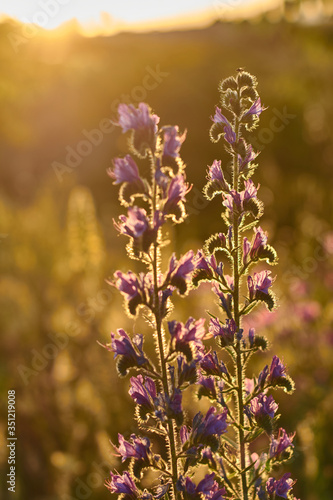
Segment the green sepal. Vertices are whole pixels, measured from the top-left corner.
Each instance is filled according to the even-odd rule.
[[[272,387],[281,387],[287,394],[291,394],[294,392],[295,388],[295,384],[292,378],[288,375],[287,375],[283,377],[278,377],[278,378],[274,380],[274,384],[272,384]]]
[[[135,316],[137,311],[137,307],[141,304],[143,303],[142,298],[139,294],[138,294],[128,301],[127,305],[129,313],[133,316]]]
[[[191,362],[193,360],[194,354],[192,348],[189,344],[182,344],[179,346],[177,346],[175,352],[180,352],[185,355],[187,362]]]
[[[257,219],[258,219],[262,216],[263,212],[263,204],[259,199],[255,198],[251,198],[249,199],[244,201],[243,204],[244,211],[246,211],[251,212],[253,216]]]
[[[204,196],[210,201],[218,194],[220,194],[224,191],[227,192],[227,189],[223,189],[220,183],[216,180],[212,180],[208,182],[207,183],[203,189]]]
[[[294,450],[292,446],[290,446],[281,453],[283,454],[280,454],[278,460],[273,460],[272,465],[273,463],[272,467],[274,470],[274,467],[280,466],[281,463],[288,461],[292,457],[293,453]]]
[[[186,280],[180,276],[175,276],[171,279],[170,283],[171,285],[176,287],[177,288],[180,295],[185,295],[188,289]]]
[[[246,87],[244,86],[252,87],[256,87],[258,82],[257,81],[256,77],[245,71],[240,71],[237,76],[237,80],[239,87]]]
[[[278,258],[276,250],[270,245],[266,245],[265,248],[263,248],[258,256],[260,260],[265,260],[272,265],[277,264]]]
[[[144,406],[142,405],[137,405],[137,411],[136,409],[137,415],[142,422],[147,422],[149,418],[149,416],[150,410]]]
[[[209,134],[212,141],[213,142],[215,143],[219,141],[222,135],[223,137],[224,133],[225,124],[218,122],[220,123],[213,123],[213,125],[211,126]]]
[[[229,340],[225,338],[220,335],[219,335],[215,337],[215,338],[217,345],[221,348],[225,348],[231,345],[233,345],[234,341],[229,341]]]
[[[222,251],[226,251],[228,255],[229,254],[228,249],[227,251],[226,247],[221,240],[220,236],[219,238],[219,233],[210,236],[205,242],[203,247],[204,253],[210,255],[214,253],[219,250]]]
[[[272,418],[268,415],[264,415],[266,416],[261,416],[257,418],[257,422],[260,427],[269,435],[271,435],[272,434],[274,429],[273,422]]]
[[[136,460],[132,459],[129,466],[129,472],[130,472],[138,479],[140,479],[142,476],[142,472],[145,467],[147,467],[147,464],[142,460]]]
[[[215,400],[215,398],[213,398],[211,393],[210,392],[206,387],[202,386],[200,386],[197,392],[197,397],[200,401],[202,397],[207,397],[211,400]]]
[[[258,166],[258,164],[253,164],[255,163],[250,162],[247,167],[243,169],[240,175],[244,180],[248,180],[254,173]]]
[[[211,450],[214,452],[215,452],[219,449],[219,445],[220,445],[218,437],[214,435],[211,435],[205,438],[205,443],[203,444],[210,446]]]
[[[265,430],[261,427],[257,427],[257,428],[248,433],[245,437],[245,441],[246,443],[250,443],[252,442],[260,436],[264,431]]]
[[[259,95],[257,91],[251,86],[247,86],[241,90],[241,98],[248,99],[246,98],[251,99],[252,102],[254,102],[258,99]]]
[[[145,158],[149,149],[155,148],[155,136],[154,131],[152,127],[146,128],[148,127],[141,127],[132,131],[129,141],[129,146],[132,151],[137,157],[141,158]]]
[[[264,302],[269,311],[272,311],[275,307],[276,309],[276,299],[274,294],[270,290],[266,293],[257,290],[255,296],[255,300]]]
[[[233,111],[237,116],[240,114],[241,110],[238,95],[236,91],[231,89],[227,89],[229,90],[225,91],[222,97],[221,102],[222,106],[223,106],[228,109]]]
[[[237,82],[235,78],[231,76],[232,77],[228,77],[221,81],[219,85],[219,90],[220,92],[224,92],[228,90],[229,89],[237,90]]]
[[[245,225],[241,225],[239,228],[239,231],[242,232],[246,231],[254,227],[258,224],[258,221],[256,220],[253,221]]]
[[[255,336],[254,338],[253,347],[260,349],[263,351],[264,351],[267,349],[268,345],[268,340],[263,336]]]
[[[117,356],[116,364],[116,368],[117,372],[120,377],[125,377],[128,373],[129,369],[137,366],[134,362],[134,361],[127,357],[122,355]]]
[[[183,412],[181,412],[173,415],[172,418],[175,420],[177,427],[181,427],[183,424],[184,416]]]
[[[131,183],[126,182],[122,184],[120,188],[118,197],[121,204],[125,206],[128,206],[134,202],[135,198],[140,197],[144,197],[149,191],[149,185],[145,179],[142,183],[135,182]]]
[[[194,271],[192,277],[192,284],[195,288],[198,287],[201,281],[211,281],[212,279],[212,275],[209,275],[207,271],[203,269],[198,269]]]
[[[254,115],[250,114],[242,117],[242,124],[245,124],[245,129],[250,132],[256,129],[259,123],[259,119],[257,115]]]
[[[166,217],[170,217],[174,223],[179,223],[183,222],[186,216],[186,212],[184,204],[180,201],[179,203],[168,209],[168,214],[167,212]]]

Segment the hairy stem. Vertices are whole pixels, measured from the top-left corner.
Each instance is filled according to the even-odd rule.
[[[247,475],[245,470],[246,466],[246,445],[244,441],[244,412],[243,389],[243,382],[244,362],[240,339],[236,345],[236,361],[235,363],[237,383],[237,401],[238,427],[238,434],[239,460],[241,471],[240,484],[242,495],[242,500],[248,500],[248,494]],[[239,301],[240,291],[240,281],[241,279],[239,267],[240,263],[240,241],[238,215],[237,211],[233,210],[233,243],[234,245],[233,260],[234,291],[233,295],[234,313],[234,318],[238,332],[241,326]],[[233,159],[233,189],[239,191],[239,180],[237,155],[235,152]],[[235,131],[237,139],[239,138],[239,121],[236,117],[235,124]]]
[[[153,256],[152,263],[154,286],[154,306],[153,311],[155,318],[156,335],[159,359],[160,366],[162,374],[162,382],[163,390],[168,399],[170,397],[169,382],[167,369],[167,365],[165,353],[165,343],[159,299],[158,289],[159,285],[158,281],[159,267],[159,262],[160,258],[158,245],[159,237],[159,233],[153,245]],[[176,483],[178,479],[178,470],[177,453],[176,438],[174,422],[170,419],[168,421],[168,432],[167,436],[169,457],[169,462],[172,478],[173,499],[176,500],[178,493],[176,489]],[[157,205],[157,185],[155,179],[155,163],[153,155],[152,158],[153,162],[152,169],[153,197],[152,204],[152,221]]]

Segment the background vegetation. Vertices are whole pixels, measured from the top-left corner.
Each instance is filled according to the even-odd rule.
[[[295,396],[280,397],[279,402],[284,418],[281,424],[289,432],[297,428],[296,457],[290,468],[298,481],[293,490],[303,500],[330,500],[333,489],[333,394],[331,390],[333,371],[333,307],[330,299],[333,289],[333,235],[332,231],[333,131],[333,28],[328,22],[318,26],[263,21],[259,23],[215,24],[205,29],[180,32],[137,34],[125,33],[110,37],[85,38],[73,33],[54,38],[41,34],[22,39],[22,26],[9,23],[0,25],[0,159],[0,318],[1,324],[0,357],[2,415],[6,416],[7,389],[17,389],[17,500],[102,499],[109,495],[102,484],[111,466],[122,470],[108,440],[116,441],[118,431],[127,436],[134,429],[132,420],[133,402],[126,396],[128,382],[117,379],[112,356],[96,342],[108,342],[110,331],[123,326],[131,332],[133,325],[124,315],[121,298],[104,281],[117,269],[128,270],[124,249],[125,240],[116,236],[112,221],[120,212],[116,198],[117,190],[105,173],[113,157],[125,153],[125,139],[105,120],[114,118],[118,100],[136,103],[141,99],[149,103],[166,124],[177,124],[189,131],[181,153],[187,164],[187,179],[194,186],[188,197],[191,216],[181,228],[170,227],[171,249],[180,253],[201,247],[204,239],[221,225],[219,201],[208,204],[199,193],[205,182],[206,167],[216,158],[225,158],[223,152],[209,142],[210,116],[218,99],[217,83],[241,66],[258,76],[260,96],[269,109],[262,115],[261,126],[252,138],[256,148],[262,150],[255,180],[261,184],[259,195],[266,205],[264,224],[280,257],[275,289],[280,298],[280,308],[272,315],[259,308],[253,320],[258,330],[269,337],[277,354],[284,358],[297,385]],[[181,302],[172,315],[183,321],[190,312],[196,317],[203,315],[213,296],[203,287]],[[0,465],[7,474],[6,418],[0,423]],[[4,481],[1,486],[4,499],[10,496]],[[13,33],[20,36],[21,44],[13,46]],[[136,322],[136,331],[143,331],[144,323]],[[89,138],[91,146],[81,144]]]

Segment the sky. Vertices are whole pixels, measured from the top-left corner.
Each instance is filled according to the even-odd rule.
[[[12,17],[23,22],[36,24],[46,29],[52,29],[71,19],[76,18],[84,27],[103,25],[110,28],[130,26],[130,27],[154,25],[171,23],[177,19],[183,24],[191,20],[220,18],[240,9],[240,7],[256,4],[266,5],[278,0],[5,0],[0,7],[0,15]]]

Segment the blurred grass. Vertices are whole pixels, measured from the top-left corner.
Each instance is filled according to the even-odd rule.
[[[8,23],[0,25],[0,165],[0,252],[1,390],[4,415],[7,389],[17,389],[17,499],[42,500],[84,498],[102,499],[108,495],[102,484],[109,466],[120,468],[108,439],[116,441],[118,431],[128,436],[135,428],[132,419],[133,403],[127,395],[128,381],[117,378],[112,356],[95,342],[108,342],[110,331],[122,326],[132,333],[134,325],[124,315],[121,298],[104,281],[117,269],[136,268],[125,258],[124,239],[116,237],[112,221],[120,212],[117,202],[117,190],[105,174],[112,157],[126,153],[126,142],[117,130],[103,134],[102,140],[74,167],[64,164],[69,147],[76,151],[86,132],[99,128],[101,120],[114,117],[118,99],[136,102],[141,95],[161,117],[161,124],[176,124],[189,130],[182,152],[192,190],[188,197],[190,217],[182,227],[170,227],[171,250],[183,253],[191,247],[197,250],[211,233],[219,230],[220,200],[207,204],[200,195],[207,166],[216,158],[225,158],[223,151],[209,142],[210,117],[218,100],[217,83],[240,66],[257,75],[262,102],[270,108],[262,115],[261,126],[253,138],[262,150],[255,179],[262,186],[259,193],[267,206],[263,223],[280,254],[276,289],[281,299],[281,308],[270,316],[260,310],[255,317],[257,328],[268,334],[276,353],[284,357],[299,388],[293,397],[280,396],[281,424],[290,432],[297,427],[296,459],[289,468],[298,479],[294,492],[304,500],[330,500],[333,489],[332,423],[333,315],[331,303],[333,284],[331,232],[332,228],[333,133],[332,64],[333,29],[331,25],[313,26],[263,22],[259,23],[217,24],[200,31],[139,34],[126,33],[111,37],[84,38],[74,33],[55,40],[39,34],[13,50],[7,35],[20,32],[20,26]],[[186,300],[177,300],[174,316],[183,321],[189,314],[199,318],[211,304],[212,298],[207,287],[191,294]],[[164,74],[154,89],[145,88],[145,75],[159,67]],[[274,131],[275,116],[285,109],[292,117],[278,132]],[[54,161],[65,166],[59,180],[54,169]],[[6,451],[2,446],[0,465],[7,471]],[[1,422],[0,440],[6,439],[6,421]],[[136,332],[146,328],[142,321],[136,320]],[[9,498],[5,483],[1,485],[3,497]],[[145,343],[151,344],[149,331]]]

